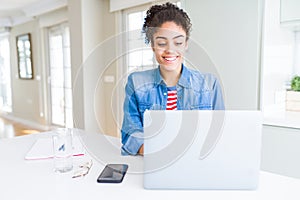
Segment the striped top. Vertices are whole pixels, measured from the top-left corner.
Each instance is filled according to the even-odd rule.
[[[168,90],[167,103],[166,110],[177,110],[177,91],[176,86],[172,87],[169,87],[167,88]]]

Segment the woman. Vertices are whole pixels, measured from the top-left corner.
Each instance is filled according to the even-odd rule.
[[[223,110],[224,106],[221,89],[216,78],[210,74],[203,74],[198,71],[188,69],[183,64],[183,57],[188,45],[187,43],[190,35],[191,25],[190,19],[184,11],[171,3],[167,3],[162,5],[153,5],[147,12],[143,27],[143,31],[146,35],[146,42],[151,44],[152,49],[159,64],[158,68],[146,71],[136,72],[129,75],[127,84],[125,90],[126,94],[124,104],[124,117],[121,131],[122,135],[122,155],[134,155],[138,154],[143,155],[143,115],[146,110],[191,110],[195,109],[206,110]]]

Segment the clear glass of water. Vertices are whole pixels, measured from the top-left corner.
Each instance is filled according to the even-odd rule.
[[[64,128],[60,128],[62,129],[57,129],[52,137],[53,141],[54,165],[54,171],[62,173],[71,171],[73,168],[73,148],[72,144],[73,136],[72,129]]]

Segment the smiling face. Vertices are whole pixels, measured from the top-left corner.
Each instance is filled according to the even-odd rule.
[[[153,35],[152,46],[153,51],[162,71],[163,72],[176,72],[180,73],[183,60],[184,53],[187,47],[186,32],[182,28],[172,21],[163,23]]]

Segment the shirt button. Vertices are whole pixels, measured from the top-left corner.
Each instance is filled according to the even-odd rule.
[[[163,93],[164,96],[168,95],[166,94],[168,93]]]

